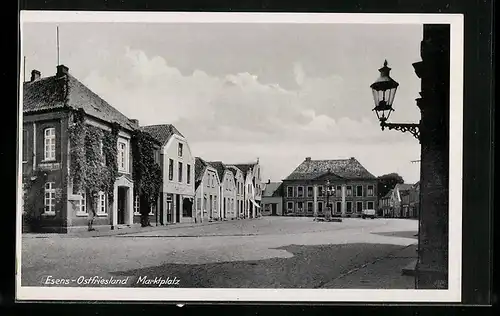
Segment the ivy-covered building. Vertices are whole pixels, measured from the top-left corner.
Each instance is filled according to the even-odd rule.
[[[23,199],[23,217],[26,229],[37,229],[41,231],[62,232],[79,229],[87,229],[90,217],[94,226],[107,225],[114,229],[124,226],[130,226],[141,221],[139,213],[134,211],[134,192],[132,142],[134,131],[138,130],[138,122],[128,118],[110,105],[69,73],[68,67],[59,64],[55,75],[42,78],[39,71],[33,69],[30,81],[23,83],[23,120],[22,149]],[[154,221],[155,213],[149,215]]]

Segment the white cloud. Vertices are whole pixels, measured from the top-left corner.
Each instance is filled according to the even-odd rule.
[[[295,79],[300,89],[296,91],[284,89],[276,83],[263,85],[256,75],[246,72],[226,75],[222,77],[212,76],[198,69],[190,74],[183,74],[160,56],[148,56],[142,51],[127,48],[118,58],[103,53],[99,55],[109,59],[109,67],[93,72],[82,81],[102,97],[130,118],[138,119],[141,125],[168,123],[174,123],[190,141],[195,155],[211,159],[230,161],[248,161],[260,156],[269,177],[278,180],[286,176],[307,156],[327,158],[357,157],[376,175],[400,170],[402,175],[413,179],[419,172],[407,166],[410,160],[418,159],[418,143],[410,136],[395,132],[382,132],[375,117],[369,110],[358,115],[359,120],[342,116],[341,108],[346,106],[343,94],[345,84],[342,78],[334,75],[322,78],[308,77],[298,62],[294,66]],[[372,159],[378,155],[382,159]]]

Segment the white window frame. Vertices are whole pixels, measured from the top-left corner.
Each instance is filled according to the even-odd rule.
[[[374,185],[368,185],[367,190],[367,196],[374,196]],[[370,191],[370,187],[371,189],[371,194]]]
[[[78,205],[77,215],[80,216],[86,216],[88,215],[88,211],[86,201],[86,193],[82,191],[81,191],[76,194],[79,196]],[[83,207],[83,211],[82,209]]]
[[[292,201],[288,201],[287,204],[287,212],[293,212],[294,208],[294,203]],[[291,208],[290,206],[291,204]]]
[[[335,196],[337,197],[341,197],[342,193],[342,186],[336,186],[336,191]]]
[[[55,215],[55,191],[56,193],[55,186],[55,182],[50,182],[50,181],[45,183],[44,190],[44,214],[47,215]],[[48,211],[47,209],[48,206]]]
[[[304,212],[304,202],[300,201],[298,201],[297,204],[297,211],[300,212]],[[299,207],[299,203],[303,204],[302,205],[302,207]]]
[[[294,191],[295,191],[293,186],[287,186],[287,197],[293,197],[294,195]],[[289,189],[291,189],[291,196],[289,193]]]
[[[99,191],[98,194],[98,200],[96,214],[98,216],[106,216],[107,214],[108,202],[108,198],[106,193],[102,191]]]
[[[314,187],[312,186],[307,186],[307,194],[306,192],[307,197],[313,197],[314,195]],[[311,187],[311,196],[309,196],[309,190]]]
[[[374,202],[372,201],[367,201],[367,209],[375,209],[374,208]],[[371,208],[369,206],[371,202],[372,206]]]
[[[349,186],[346,186],[346,196],[353,196],[353,188],[350,184]],[[350,190],[350,195],[349,193]],[[351,189],[348,189],[349,188]]]
[[[363,204],[365,204],[361,201],[356,201],[356,211],[357,213],[361,213],[363,210]],[[358,212],[358,205],[361,204],[361,208]]]
[[[341,213],[342,211],[342,202],[338,201],[335,201],[335,204],[332,204],[332,210],[334,206],[335,207],[334,212],[337,213]],[[340,207],[340,208],[338,207],[339,205]]]
[[[129,173],[129,150],[128,141],[124,139],[118,139],[118,145],[117,143],[118,149],[118,158],[117,156],[118,162],[118,171],[122,173]],[[124,145],[124,149],[122,150],[120,145]],[[121,162],[123,157],[123,168]]]
[[[325,192],[324,188],[321,184],[320,186],[317,186],[317,196],[319,197],[323,197]]]
[[[190,184],[191,182],[191,164],[186,164],[186,180],[187,184]]]
[[[306,197],[305,196],[304,187],[302,186],[297,186],[297,197]],[[302,195],[300,196],[299,193],[299,188],[302,188]]]
[[[179,141],[178,146],[178,157],[183,157],[183,151],[184,147],[182,142],[181,144]]]
[[[314,202],[312,201],[307,201],[306,208],[306,212],[310,213],[308,212],[314,212]],[[309,205],[311,206],[311,210],[309,211]]]
[[[182,183],[183,181],[184,166],[183,162],[180,162],[179,160],[177,167],[178,173],[177,178],[177,182]]]
[[[134,215],[140,215],[139,206],[140,208],[139,195],[135,195],[134,200]]]
[[[44,161],[55,161],[56,159],[56,128],[54,127],[49,127],[44,129]],[[49,149],[46,148],[49,146]]]
[[[356,192],[356,197],[363,197],[364,190],[363,185],[356,185],[356,190],[355,194]],[[361,187],[361,195],[358,195],[358,188]]]
[[[353,212],[353,206],[352,201],[347,201],[346,204],[346,214],[352,214]],[[349,205],[351,205],[350,212],[349,209],[348,204]]]
[[[324,205],[323,201],[318,201],[317,204],[317,212],[320,213],[324,213],[324,208],[325,210],[323,203]],[[320,209],[319,204],[320,206],[321,204],[321,212]]]
[[[174,160],[169,158],[168,167],[168,177],[169,181],[174,181]]]

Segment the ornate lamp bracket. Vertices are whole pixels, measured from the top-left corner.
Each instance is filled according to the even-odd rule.
[[[420,124],[414,123],[387,123],[383,120],[382,119],[380,126],[381,124],[381,129],[383,130],[386,128],[390,130],[397,130],[403,132],[410,132],[414,137],[420,141]]]

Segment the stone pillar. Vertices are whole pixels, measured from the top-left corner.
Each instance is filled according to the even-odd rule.
[[[118,187],[115,182],[113,189],[113,192],[114,200],[112,204],[112,211],[111,220],[112,222],[111,229],[117,229],[117,225],[118,225],[117,221],[118,207]]]
[[[179,195],[179,223],[182,223],[183,215],[183,201],[184,197],[183,195]]]
[[[317,200],[317,194],[318,188],[316,184],[314,184],[313,189],[313,209],[314,217],[315,219],[318,215]]]
[[[177,219],[177,214],[176,210],[177,204],[177,197],[176,199],[177,194],[172,194],[172,222],[175,223],[176,223]]]
[[[424,25],[423,40],[421,44],[421,55],[422,61],[414,64],[415,72],[421,80],[421,98],[416,101],[421,110],[420,132],[421,152],[421,176],[420,189],[421,209],[419,217],[419,229],[418,240],[419,247],[416,271],[416,285],[418,289],[448,288],[448,217],[449,213],[448,204],[449,152],[449,121],[450,43],[450,25]]]
[[[341,211],[342,217],[345,217],[346,213],[346,185],[344,184],[342,184],[341,193],[342,202],[341,203]]]
[[[128,225],[132,225],[133,223],[133,209],[134,205],[133,185],[132,185],[128,188],[127,193],[127,199],[126,204],[128,219]],[[113,203],[116,204],[118,203]]]

